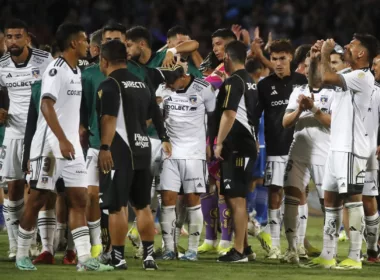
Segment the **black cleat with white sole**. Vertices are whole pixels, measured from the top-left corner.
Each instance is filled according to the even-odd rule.
[[[120,260],[120,262],[116,264],[114,263],[110,264],[114,267],[115,270],[126,270],[128,269],[127,264],[125,260]]]
[[[157,264],[155,262],[154,258],[151,256],[147,256],[147,257],[143,262],[143,269],[148,270],[157,270],[158,268]]]
[[[224,255],[219,257],[218,260],[218,262],[248,262],[248,257],[245,255],[240,253],[234,248],[231,249],[231,250]]]

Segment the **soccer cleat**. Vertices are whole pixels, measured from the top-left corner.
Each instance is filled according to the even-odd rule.
[[[76,253],[72,250],[67,250],[65,253],[64,257],[62,261],[63,264],[66,265],[75,265],[77,264],[76,257]]]
[[[38,257],[41,253],[37,244],[34,244],[30,246],[30,248],[29,252],[31,257]]]
[[[218,244],[217,251],[219,255],[224,255],[230,251],[233,247],[232,246],[226,247],[226,248],[219,245]]]
[[[284,256],[280,259],[280,262],[283,263],[295,264],[299,264],[299,256],[296,250],[287,249]]]
[[[128,266],[127,268],[127,264],[125,260],[123,259],[124,260],[119,260],[121,261],[117,264],[111,264],[114,268],[116,270],[127,270]]]
[[[270,234],[265,232],[266,231],[261,231],[257,236],[257,238],[259,241],[263,249],[268,253],[269,253],[272,247],[272,243],[271,236]]]
[[[248,246],[243,250],[245,251],[243,253],[246,257],[247,255],[248,261],[252,261],[256,260],[256,253],[254,253],[251,247],[252,246]]]
[[[212,245],[205,242],[200,246],[198,248],[198,252],[199,254],[210,253],[216,252],[217,248]]]
[[[105,264],[110,264],[110,263],[112,259],[111,252],[104,252],[100,254],[97,258],[100,263]]]
[[[12,261],[15,261],[16,260],[17,248],[18,247],[14,247],[9,250],[11,251],[8,251],[8,259]]]
[[[162,259],[165,260],[172,260],[176,259],[176,255],[175,252],[171,251],[165,251],[162,255]]]
[[[349,240],[349,239],[345,231],[346,230],[342,230],[339,234],[339,236],[338,241],[341,242],[345,242]]]
[[[18,269],[21,270],[37,270],[37,269],[34,265],[29,257],[23,257],[19,259],[17,259],[15,264]]]
[[[158,268],[158,267],[155,261],[152,256],[147,256],[147,257],[143,262],[143,269],[148,270],[146,271],[151,270],[157,270]]]
[[[131,242],[134,247],[139,247],[140,245],[140,237],[138,232],[137,227],[136,228],[134,224],[133,225],[129,231],[128,230],[127,236]]]
[[[281,255],[281,249],[278,247],[272,247],[271,249],[266,256],[267,259],[273,259],[271,260],[280,259]]]
[[[197,252],[190,250],[186,252],[185,253],[185,254],[180,257],[179,260],[192,261],[196,261],[198,260],[197,256]]]
[[[55,260],[53,255],[49,252],[47,251],[45,251],[41,253],[37,258],[33,260],[33,263],[34,265],[39,264],[55,264]]]
[[[327,260],[321,257],[317,257],[309,261],[308,263],[304,264],[300,264],[299,266],[303,268],[323,268],[327,269],[334,268],[336,265],[336,261],[335,259]]]
[[[243,254],[239,253],[235,248],[232,248],[231,250],[226,253],[226,254],[219,257],[217,261],[220,262],[229,262],[233,263],[240,262],[248,262],[248,257]]]
[[[92,258],[96,258],[101,254],[103,250],[103,247],[100,243],[99,245],[95,245],[91,247],[91,254]]]
[[[308,260],[309,258],[306,251],[305,247],[303,245],[299,245],[297,250],[298,254],[300,260]]]
[[[371,250],[367,250],[367,263],[371,263],[372,264],[376,263],[380,263],[380,255],[378,251]]]
[[[306,250],[307,255],[310,257],[319,257],[321,253],[321,251],[314,247],[310,245]]]
[[[109,265],[104,265],[100,263],[97,259],[91,258],[86,261],[82,263],[80,262],[78,262],[77,267],[77,271],[81,272],[86,271],[97,271],[99,272],[110,271],[114,270],[114,267]]]
[[[334,267],[333,268],[333,269],[342,270],[357,270],[362,269],[362,262],[360,261],[355,261],[351,259],[347,258]]]

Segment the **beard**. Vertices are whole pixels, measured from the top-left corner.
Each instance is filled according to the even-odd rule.
[[[9,51],[9,52],[11,55],[12,56],[18,57],[19,56],[22,54],[24,48],[16,47],[12,47],[14,48],[10,48]]]

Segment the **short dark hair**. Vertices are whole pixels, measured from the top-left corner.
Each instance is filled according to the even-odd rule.
[[[245,44],[239,41],[235,40],[228,43],[225,47],[225,53],[227,53],[232,61],[233,62],[240,63],[244,64],[246,60],[247,54],[247,48]]]
[[[312,46],[311,44],[302,44],[295,50],[294,57],[294,63],[298,66],[299,64],[304,62],[307,56],[307,54],[310,50]]]
[[[70,47],[70,43],[74,36],[78,35],[78,33],[82,32],[86,32],[83,26],[79,24],[73,23],[62,23],[58,28],[56,34],[56,41],[59,48],[62,52],[66,50]]]
[[[90,43],[93,43],[99,47],[100,47],[102,40],[102,29],[99,29],[95,31],[90,35]]]
[[[101,45],[100,53],[101,57],[107,60],[108,62],[116,64],[122,63],[126,63],[127,61],[127,53],[125,44],[118,40],[110,40]]]
[[[31,40],[31,44],[33,48],[37,48],[39,47],[39,43],[36,36],[32,33],[30,32],[28,32],[28,34]]]
[[[368,59],[370,64],[371,64],[374,57],[376,56],[378,48],[379,48],[379,43],[377,39],[377,38],[370,34],[363,34],[355,33],[353,36],[353,38],[359,40],[362,46],[363,46],[367,49],[368,53]]]
[[[125,35],[126,31],[126,27],[120,23],[112,22],[108,24],[104,26],[103,25],[102,31],[102,35],[103,35],[108,31],[118,31]]]
[[[135,26],[126,31],[126,35],[127,39],[134,41],[134,42],[138,40],[145,40],[150,49],[151,48],[152,42],[152,38],[150,33],[148,29],[142,26]]]
[[[13,18],[5,23],[4,30],[11,29],[24,29],[27,34],[28,32],[28,25],[23,21],[17,18]]]
[[[57,54],[58,53],[60,53],[60,50],[58,45],[57,42],[54,41],[51,46],[51,54],[54,58]]]
[[[186,35],[190,35],[189,31],[184,27],[182,26],[176,25],[178,26],[175,26],[169,29],[167,33],[167,38],[175,37],[177,34]]]
[[[245,69],[246,69],[248,73],[254,73],[258,70],[260,69],[264,69],[265,68],[264,66],[259,59],[255,58],[251,59],[248,59],[245,64]]]
[[[212,38],[219,37],[225,39],[229,39],[237,40],[237,38],[235,34],[230,29],[226,28],[222,28],[215,31],[211,36]]]
[[[165,83],[169,84],[170,85],[174,83],[174,82],[185,74],[184,68],[180,65],[178,64],[171,67],[164,67],[158,68],[164,77]]]
[[[291,54],[293,54],[293,47],[290,40],[286,39],[279,39],[273,41],[270,47],[270,53],[276,53],[283,52]]]

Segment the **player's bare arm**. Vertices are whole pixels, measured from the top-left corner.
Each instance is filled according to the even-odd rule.
[[[328,128],[330,128],[331,122],[331,115],[327,113],[323,113],[316,105],[315,107],[314,100],[311,98],[307,97],[303,97],[300,101],[301,106],[307,110],[309,110],[314,113],[314,117],[323,125]]]
[[[50,98],[43,98],[41,101],[41,111],[48,125],[52,131],[59,141],[60,149],[63,156],[67,159],[75,159],[75,151],[73,146],[67,138],[60,125],[54,107],[55,101]]]
[[[116,123],[117,117],[112,116],[108,115],[103,115],[101,119],[101,144],[104,145],[111,146],[113,139],[115,135],[116,127]],[[99,153],[99,166],[101,171],[105,173],[107,173],[112,170],[113,164],[112,155],[110,150],[105,150],[101,149]]]
[[[332,70],[330,66],[330,55],[333,50],[335,45],[335,41],[332,39],[328,39],[322,44],[321,51],[321,73],[322,83],[342,87],[344,86],[341,79],[339,75]]]
[[[223,143],[225,139],[230,131],[234,123],[236,116],[236,112],[232,110],[225,110],[222,115],[221,121],[220,122],[220,126],[217,138],[217,143],[215,151],[215,157],[218,158],[222,159],[221,154],[223,146]]]
[[[282,123],[284,128],[289,128],[294,126],[297,122],[302,112],[303,111],[299,108],[295,109],[297,110],[292,111],[288,110],[290,111],[285,112]]]
[[[181,43],[175,47],[171,48],[167,50],[165,58],[162,65],[164,67],[171,67],[175,65],[176,61],[174,56],[178,53],[179,54],[184,54],[191,53],[195,51],[199,48],[199,44],[197,41],[193,40],[189,40],[182,43]]]

